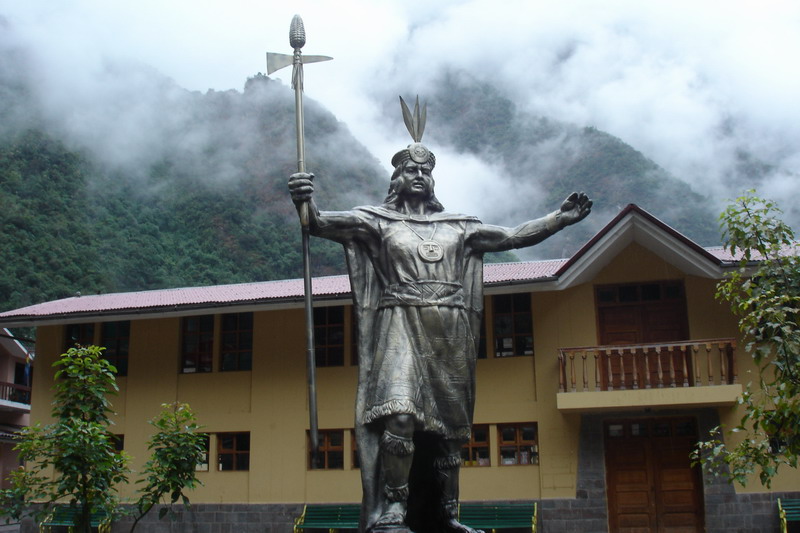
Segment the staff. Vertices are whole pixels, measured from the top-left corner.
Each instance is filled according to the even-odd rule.
[[[292,20],[289,35],[290,45],[294,51],[294,55],[267,53],[267,75],[291,64],[293,65],[292,86],[295,92],[297,150],[297,171],[305,174],[303,99],[303,64],[331,60],[329,56],[302,56],[301,50],[306,40],[303,22],[299,15],[295,15]],[[317,414],[313,304],[312,282],[310,266],[309,220],[308,202],[301,204],[300,215],[302,235],[305,313],[306,321],[306,352],[311,448],[313,460],[315,463],[319,446]]]

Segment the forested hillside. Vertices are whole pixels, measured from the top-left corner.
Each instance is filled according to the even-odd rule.
[[[25,58],[5,56],[0,67],[0,203],[0,309],[9,309],[73,294],[137,290],[266,280],[301,276],[298,221],[286,189],[286,177],[295,170],[293,96],[289,88],[260,74],[248,80],[243,91],[190,93],[161,78],[152,83],[163,106],[147,132],[120,132],[119,161],[99,156],[100,145],[109,150],[107,139],[98,138],[96,143],[77,143],[38,113],[32,91],[11,67]],[[534,199],[512,197],[493,222],[519,221],[553,208],[572,190],[584,190],[595,200],[596,217],[539,248],[539,256],[557,257],[574,252],[605,221],[627,203],[635,202],[705,245],[717,242],[715,216],[703,207],[703,198],[619,139],[592,128],[564,124],[522,113],[496,88],[476,83],[465,75],[449,73],[439,82],[440,92],[429,97],[429,121],[437,122],[434,150],[441,146],[493,162],[509,175],[546,193]],[[381,201],[386,191],[388,173],[329,111],[306,99],[306,134],[310,168],[317,172],[319,202],[332,210]],[[314,274],[319,275],[345,272],[340,246],[313,238]],[[393,122],[399,116],[392,101]],[[131,73],[145,78],[155,73]],[[120,106],[139,104],[135,99]]]
[[[285,87],[262,76],[250,79],[244,92],[184,94],[194,109],[189,123],[175,125],[178,132],[204,132],[204,140],[181,146],[179,140],[143,168],[132,171],[100,164],[89,152],[72,149],[45,129],[47,124],[29,122],[24,129],[5,133],[0,143],[0,259],[4,266],[0,275],[0,308],[8,309],[80,293],[122,291],[241,282],[302,276],[299,224],[286,187],[287,176],[295,170],[292,97]],[[309,164],[322,176],[337,176],[336,188],[325,179],[318,180],[319,201],[332,208],[379,202],[385,192],[385,171],[332,115],[312,104],[308,106],[306,131],[309,154],[316,154]],[[319,275],[344,272],[344,262],[339,245],[313,240],[314,274]],[[335,155],[346,144],[346,158]]]

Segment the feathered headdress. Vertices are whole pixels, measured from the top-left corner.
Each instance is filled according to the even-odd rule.
[[[435,157],[431,151],[420,142],[425,129],[427,105],[424,105],[420,111],[419,97],[417,96],[413,114],[401,96],[400,100],[403,117],[406,126],[414,142],[405,149],[398,152],[394,155],[391,161],[392,166],[396,168],[410,159],[418,163],[429,163],[431,167],[435,166]]]

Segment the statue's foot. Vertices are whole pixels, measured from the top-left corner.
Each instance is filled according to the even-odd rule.
[[[483,530],[477,530],[469,527],[459,522],[454,518],[449,518],[445,526],[448,533],[484,533]]]
[[[392,510],[387,510],[378,520],[371,529],[371,533],[413,533],[405,522],[405,513]]]

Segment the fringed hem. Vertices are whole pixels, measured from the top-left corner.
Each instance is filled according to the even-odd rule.
[[[434,458],[434,468],[441,471],[455,468],[460,467],[462,463],[462,459],[460,455],[448,455]]]
[[[455,440],[468,441],[470,437],[471,431],[469,426],[451,427],[447,427],[439,418],[431,416],[425,416],[422,411],[411,400],[391,400],[382,404],[371,407],[367,409],[362,418],[362,424],[366,425],[391,415],[406,414],[413,416],[420,429],[427,432],[435,433],[449,440]]]
[[[412,455],[415,449],[413,441],[411,438],[400,437],[391,433],[388,431],[384,431],[379,444],[381,449],[393,455],[401,457]]]

